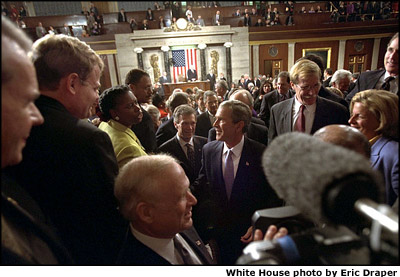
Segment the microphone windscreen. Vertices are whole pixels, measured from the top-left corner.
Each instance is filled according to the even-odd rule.
[[[316,223],[323,222],[327,222],[328,218],[324,215],[322,199],[324,193],[329,186],[338,180],[342,180],[347,176],[362,173],[372,180],[374,184],[378,184],[382,181],[377,174],[371,168],[369,160],[354,151],[338,146],[323,141],[310,135],[298,132],[292,132],[283,134],[275,138],[268,146],[264,153],[262,162],[264,171],[268,181],[280,198],[286,201],[286,204],[294,206],[300,210],[304,216]]]

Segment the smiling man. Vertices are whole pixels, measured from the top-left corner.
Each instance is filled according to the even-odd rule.
[[[319,129],[327,125],[334,124],[343,124],[348,125],[349,113],[346,108],[342,105],[327,99],[317,96],[321,87],[321,70],[315,62],[305,59],[299,61],[291,68],[290,75],[290,84],[296,95],[291,99],[278,103],[271,108],[271,112],[269,132],[269,143],[277,136],[287,132],[298,131],[312,134]]]
[[[240,240],[241,236],[245,234],[251,223],[251,217],[255,211],[259,209],[275,207],[281,204],[277,196],[267,182],[261,166],[261,156],[266,146],[244,136],[250,123],[252,114],[249,106],[238,100],[229,100],[221,103],[216,114],[216,120],[213,125],[216,131],[216,140],[208,143],[203,147],[202,165],[198,178],[194,184],[194,193],[199,200],[199,204],[196,212],[195,223],[207,227],[207,231],[199,230],[200,234],[209,239],[215,239],[218,245],[221,263],[233,265],[241,253],[244,245]]]
[[[384,58],[384,69],[363,72],[357,80],[354,87],[350,93],[346,96],[346,101],[350,103],[351,100],[356,93],[369,89],[380,89],[387,90],[398,95],[399,91],[398,65],[399,59],[398,54],[398,50],[399,34],[398,31],[391,39],[388,44],[386,52]]]
[[[155,155],[151,156],[143,156],[130,161],[120,172],[116,180],[114,192],[118,200],[121,213],[130,223],[122,250],[117,261],[118,264],[134,265],[209,264],[215,263],[193,226],[192,213],[192,207],[198,202],[189,189],[189,181],[182,168],[175,159],[167,155]]]
[[[9,169],[11,174],[23,188],[29,192],[44,213],[55,225],[62,241],[77,264],[109,264],[116,260],[125,227],[124,221],[117,211],[117,204],[112,192],[115,177],[119,171],[109,136],[84,119],[89,117],[91,108],[99,99],[100,76],[104,66],[102,59],[85,43],[76,38],[63,35],[52,36],[48,35],[33,43],[33,61],[39,86],[40,96],[35,102],[45,121],[42,125],[33,127],[23,152],[24,160],[18,165]]]
[[[177,131],[175,136],[164,143],[159,148],[159,152],[169,153],[178,159],[191,183],[197,178],[201,165],[201,161],[202,147],[207,143],[207,139],[203,137],[194,135],[196,124],[196,112],[190,105],[179,105],[174,111],[173,117],[174,125]]]

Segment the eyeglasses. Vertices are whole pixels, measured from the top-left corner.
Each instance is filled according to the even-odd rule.
[[[302,87],[297,84],[294,84],[299,88],[300,88],[301,91],[307,91],[320,89],[321,83],[318,83],[313,86],[304,86]]]

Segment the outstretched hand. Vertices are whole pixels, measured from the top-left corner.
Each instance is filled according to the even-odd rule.
[[[262,232],[260,229],[256,229],[254,233],[254,238],[253,235],[253,228],[254,227],[250,226],[247,231],[246,234],[241,237],[241,241],[244,243],[249,243],[253,241],[266,240],[270,240],[279,238],[284,236],[288,234],[288,230],[284,227],[279,228],[279,229],[274,225],[270,225],[267,230],[267,231],[264,236]]]

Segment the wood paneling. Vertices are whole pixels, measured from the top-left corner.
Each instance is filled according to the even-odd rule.
[[[282,60],[282,71],[288,71],[288,45],[286,44],[263,44],[265,45],[260,45],[259,50],[259,72],[261,74],[265,74],[264,61],[271,61]],[[269,53],[269,49],[272,47],[276,47],[278,51],[277,55],[273,57]]]
[[[331,48],[331,60],[330,67],[333,71],[337,70],[337,65],[339,46],[339,41],[321,41],[317,42],[300,42],[295,44],[295,48],[294,63],[298,59],[302,57],[302,50],[304,49],[317,48]]]
[[[384,57],[386,52],[387,46],[391,38],[392,37],[384,37],[386,38],[382,38],[380,42],[380,48],[378,58],[377,69],[382,68],[384,68]]]
[[[344,69],[348,70],[350,68],[348,67],[349,61],[349,56],[351,56],[358,55],[356,56],[364,55],[365,57],[364,67],[364,71],[368,69],[370,70],[371,68],[371,62],[373,50],[374,39],[360,39],[356,40],[347,40],[346,43],[345,51],[344,64]],[[363,43],[364,48],[359,51],[358,52],[355,48],[356,43],[360,43],[359,42]]]

